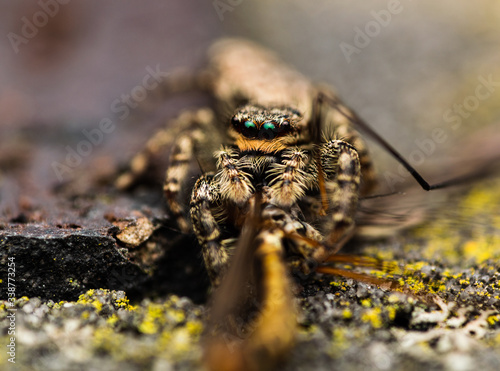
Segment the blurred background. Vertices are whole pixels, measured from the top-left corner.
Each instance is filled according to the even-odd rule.
[[[274,50],[285,60],[314,81],[333,84],[345,102],[406,156],[412,157],[420,168],[432,167],[449,157],[473,136],[497,132],[500,112],[500,2],[493,0],[443,0],[439,1],[383,0],[364,1],[320,0],[314,2],[289,0],[139,1],[70,1],[43,0],[37,1],[2,2],[0,16],[0,216],[13,218],[25,204],[34,205],[67,183],[75,193],[88,193],[97,182],[108,183],[118,168],[135,154],[158,128],[184,108],[205,103],[205,98],[198,95],[183,95],[163,100],[153,90],[136,90],[153,69],[167,75],[182,66],[196,71],[203,66],[206,50],[215,39],[224,36],[239,36],[252,39]],[[90,147],[78,146],[104,121],[114,126]],[[137,110],[133,100],[126,115],[123,104],[133,92],[144,102]],[[77,149],[86,154],[68,167],[67,155]],[[434,141],[435,147],[419,160],[418,151],[425,152],[428,138]],[[438,143],[432,138],[437,128],[447,138]],[[385,157],[375,147],[375,157]]]

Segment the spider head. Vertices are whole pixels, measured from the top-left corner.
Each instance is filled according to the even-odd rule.
[[[299,125],[296,124],[302,120],[302,115],[295,109],[288,107],[267,107],[249,104],[241,107],[237,110],[231,119],[231,123],[230,134],[236,141],[237,146],[243,151],[251,151],[276,152],[285,148],[296,140],[299,133]]]

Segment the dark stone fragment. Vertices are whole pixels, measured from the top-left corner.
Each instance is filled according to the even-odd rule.
[[[94,229],[65,229],[44,225],[9,225],[0,232],[0,277],[7,277],[8,258],[14,258],[16,273],[15,277],[16,297],[26,296],[30,297],[39,296],[44,300],[52,299],[56,301],[77,299],[79,295],[92,288],[107,288],[115,290],[128,290],[139,285],[148,277],[148,273],[137,264],[133,263],[119,250],[115,240],[109,233],[107,229],[98,230]],[[1,290],[0,299],[7,299],[7,290]]]

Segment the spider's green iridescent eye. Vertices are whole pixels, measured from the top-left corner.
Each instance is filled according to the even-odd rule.
[[[256,128],[256,124],[254,122],[250,121],[246,121],[244,124],[245,127],[249,129],[251,129]]]
[[[275,128],[275,124],[271,122],[268,122],[264,123],[262,127],[267,130],[274,130]]]

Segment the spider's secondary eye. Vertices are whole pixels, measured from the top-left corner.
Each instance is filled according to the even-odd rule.
[[[262,127],[264,128],[262,129],[270,130],[274,130],[276,127],[274,123],[270,122],[265,122],[267,123],[264,123]]]
[[[255,123],[251,121],[246,121],[244,124],[245,128],[250,129],[255,129],[257,127]]]
[[[236,117],[232,117],[231,122],[232,125],[235,126],[239,124],[240,122]]]

